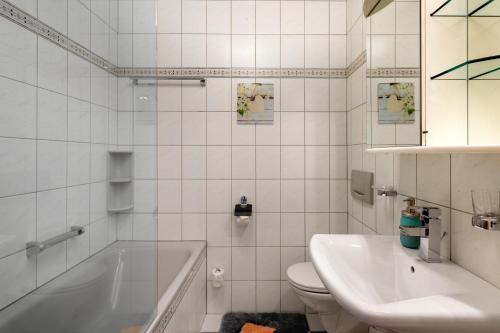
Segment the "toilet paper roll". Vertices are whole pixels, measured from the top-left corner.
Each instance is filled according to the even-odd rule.
[[[224,269],[219,267],[217,267],[212,269],[212,284],[214,288],[218,288],[222,287],[224,280]]]
[[[237,216],[236,218],[236,222],[238,225],[242,225],[243,226],[249,224],[250,220],[250,217],[248,216]]]

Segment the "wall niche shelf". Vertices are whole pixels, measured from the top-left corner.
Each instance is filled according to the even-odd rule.
[[[369,153],[387,153],[410,154],[467,154],[471,153],[484,154],[496,154],[500,153],[500,145],[492,145],[490,146],[411,146],[401,147],[403,146],[395,147],[382,147],[372,148],[365,150]]]
[[[500,55],[495,55],[486,57],[468,60],[431,77],[431,80],[500,80]]]
[[[109,182],[112,183],[125,183],[132,182],[132,178],[124,178],[122,179],[110,179]]]
[[[133,205],[129,205],[131,206],[125,206],[121,208],[108,209],[108,212],[113,213],[127,212],[132,210],[133,209]]]
[[[445,0],[435,11],[430,14],[430,16],[435,17],[496,17],[500,16],[500,5],[499,1],[491,0]]]
[[[108,185],[107,198],[108,212],[113,213],[124,212],[132,210],[134,198],[133,197],[133,151],[108,151]]]

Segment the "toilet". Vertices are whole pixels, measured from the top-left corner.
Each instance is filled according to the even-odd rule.
[[[311,262],[305,262],[292,265],[287,270],[287,278],[298,298],[307,306],[319,315],[322,324],[325,330],[329,333],[368,333],[369,327],[365,324],[360,322],[346,311],[342,309],[329,292],[320,279]]]

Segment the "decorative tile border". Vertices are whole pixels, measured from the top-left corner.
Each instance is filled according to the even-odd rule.
[[[166,310],[161,315],[162,317],[160,321],[154,329],[152,333],[163,333],[168,324],[175,313],[175,312],[189,288],[193,280],[198,272],[206,257],[206,246],[201,252],[198,257],[195,263],[189,272],[187,276],[179,289],[175,295],[173,300]]]
[[[93,52],[54,29],[36,18],[32,16],[5,0],[0,0],[0,15],[34,33],[44,38],[82,58],[112,74],[114,73],[116,66],[107,60]]]
[[[350,76],[367,62],[366,49],[346,68],[323,69],[319,68],[159,68],[131,68],[119,67],[71,39],[5,0],[0,0],[0,15],[84,59],[106,71],[118,77],[147,77],[158,78],[167,77],[171,78],[180,77],[234,78],[253,78],[257,77],[278,78],[346,78]],[[379,68],[367,70],[367,76],[372,78],[397,77],[420,77],[420,68]]]
[[[312,78],[346,78],[346,70],[340,68],[332,69],[310,68],[305,69],[293,68],[116,68],[115,73],[118,77],[143,77],[147,76],[160,78],[163,77],[195,77],[218,78],[247,78],[260,77],[279,78],[283,77]]]
[[[373,69],[367,68],[366,72],[367,78],[389,78],[393,77],[402,78],[419,78],[421,74],[421,69],[418,67],[406,67],[404,68],[377,68]],[[346,77],[350,76],[366,63],[367,63],[367,54],[365,49],[347,68],[346,71]]]
[[[389,78],[393,77],[416,78],[420,78],[421,74],[421,71],[419,67],[413,68],[387,68],[367,69],[367,77],[372,78]]]
[[[346,77],[349,77],[367,62],[367,57],[366,50],[365,50],[347,67],[346,72]]]
[[[118,77],[146,77],[159,78],[166,77],[173,78],[177,77],[182,78],[191,77],[220,78],[301,78],[346,78],[350,76],[363,65],[366,63],[366,55],[362,54],[346,69],[322,69],[272,68],[258,69],[252,68],[116,68],[115,73]],[[420,77],[420,68],[379,68],[377,69],[367,69],[367,77],[373,78],[394,77]]]

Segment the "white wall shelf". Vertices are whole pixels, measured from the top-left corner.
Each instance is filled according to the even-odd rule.
[[[114,209],[108,208],[108,212],[113,213],[125,212],[129,211],[133,209],[133,205],[129,205],[131,206],[127,206],[118,208],[112,208]]]
[[[108,151],[109,153],[110,154],[122,154],[126,155],[129,154],[127,155],[133,154],[133,151],[129,150],[112,150]]]
[[[115,213],[129,211],[133,208],[133,200],[134,202],[133,193],[133,151],[108,151],[108,189],[107,198],[108,212]]]
[[[500,153],[500,145],[493,145],[489,146],[422,146],[388,147],[382,147],[366,149],[368,153],[388,153],[411,154],[455,154],[478,153],[483,153],[481,154],[490,153]]]
[[[132,182],[133,179],[131,178],[123,178],[119,179],[110,179],[109,182],[112,183],[125,183]]]

